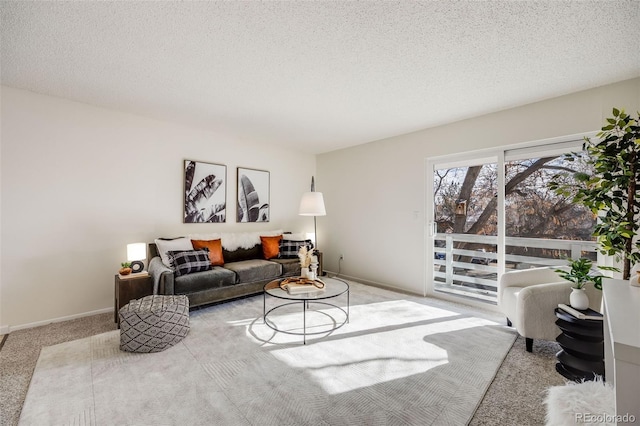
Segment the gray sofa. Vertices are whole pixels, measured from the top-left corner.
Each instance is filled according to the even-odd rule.
[[[160,257],[155,243],[149,243],[149,254],[150,260],[148,270],[154,282],[155,293],[165,295],[187,295],[190,307],[199,306],[232,299],[262,292],[264,284],[275,279],[300,275],[300,264],[298,259],[283,259],[277,258],[265,260],[263,254],[262,245],[259,243],[249,249],[240,248],[230,251],[223,248],[224,266],[214,266],[208,271],[196,272],[175,277],[174,270],[164,265]]]

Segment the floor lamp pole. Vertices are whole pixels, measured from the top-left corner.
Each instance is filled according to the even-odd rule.
[[[314,252],[317,251],[317,232],[316,217],[318,216],[313,216],[314,218]]]

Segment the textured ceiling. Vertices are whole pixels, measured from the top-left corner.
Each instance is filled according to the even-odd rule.
[[[327,2],[323,1],[255,2],[13,2],[1,1],[1,84],[141,115],[213,129],[223,137],[281,144],[308,152],[319,153],[376,140],[639,76],[640,72],[640,1],[411,1]]]

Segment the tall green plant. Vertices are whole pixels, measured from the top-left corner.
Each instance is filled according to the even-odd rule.
[[[595,141],[585,137],[582,153],[571,153],[566,156],[569,162],[583,156],[593,167],[594,173],[588,174],[583,172],[573,173],[573,180],[566,181],[566,173],[557,174],[547,186],[558,194],[571,197],[573,201],[589,208],[599,219],[593,234],[597,238],[600,252],[606,255],[614,256],[617,261],[623,260],[623,279],[629,279],[631,265],[640,262],[640,242],[633,241],[640,228],[640,127],[638,118],[632,118],[622,110],[613,108],[613,117],[607,119],[607,123],[596,136]]]

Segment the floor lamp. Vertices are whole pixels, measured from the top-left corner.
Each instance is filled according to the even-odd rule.
[[[314,216],[314,251],[317,251],[317,235],[316,216],[326,216],[326,211],[324,203],[323,194],[315,191],[315,186],[314,179],[312,176],[311,187],[311,191],[303,194],[300,204],[299,211],[299,215],[304,216]]]

